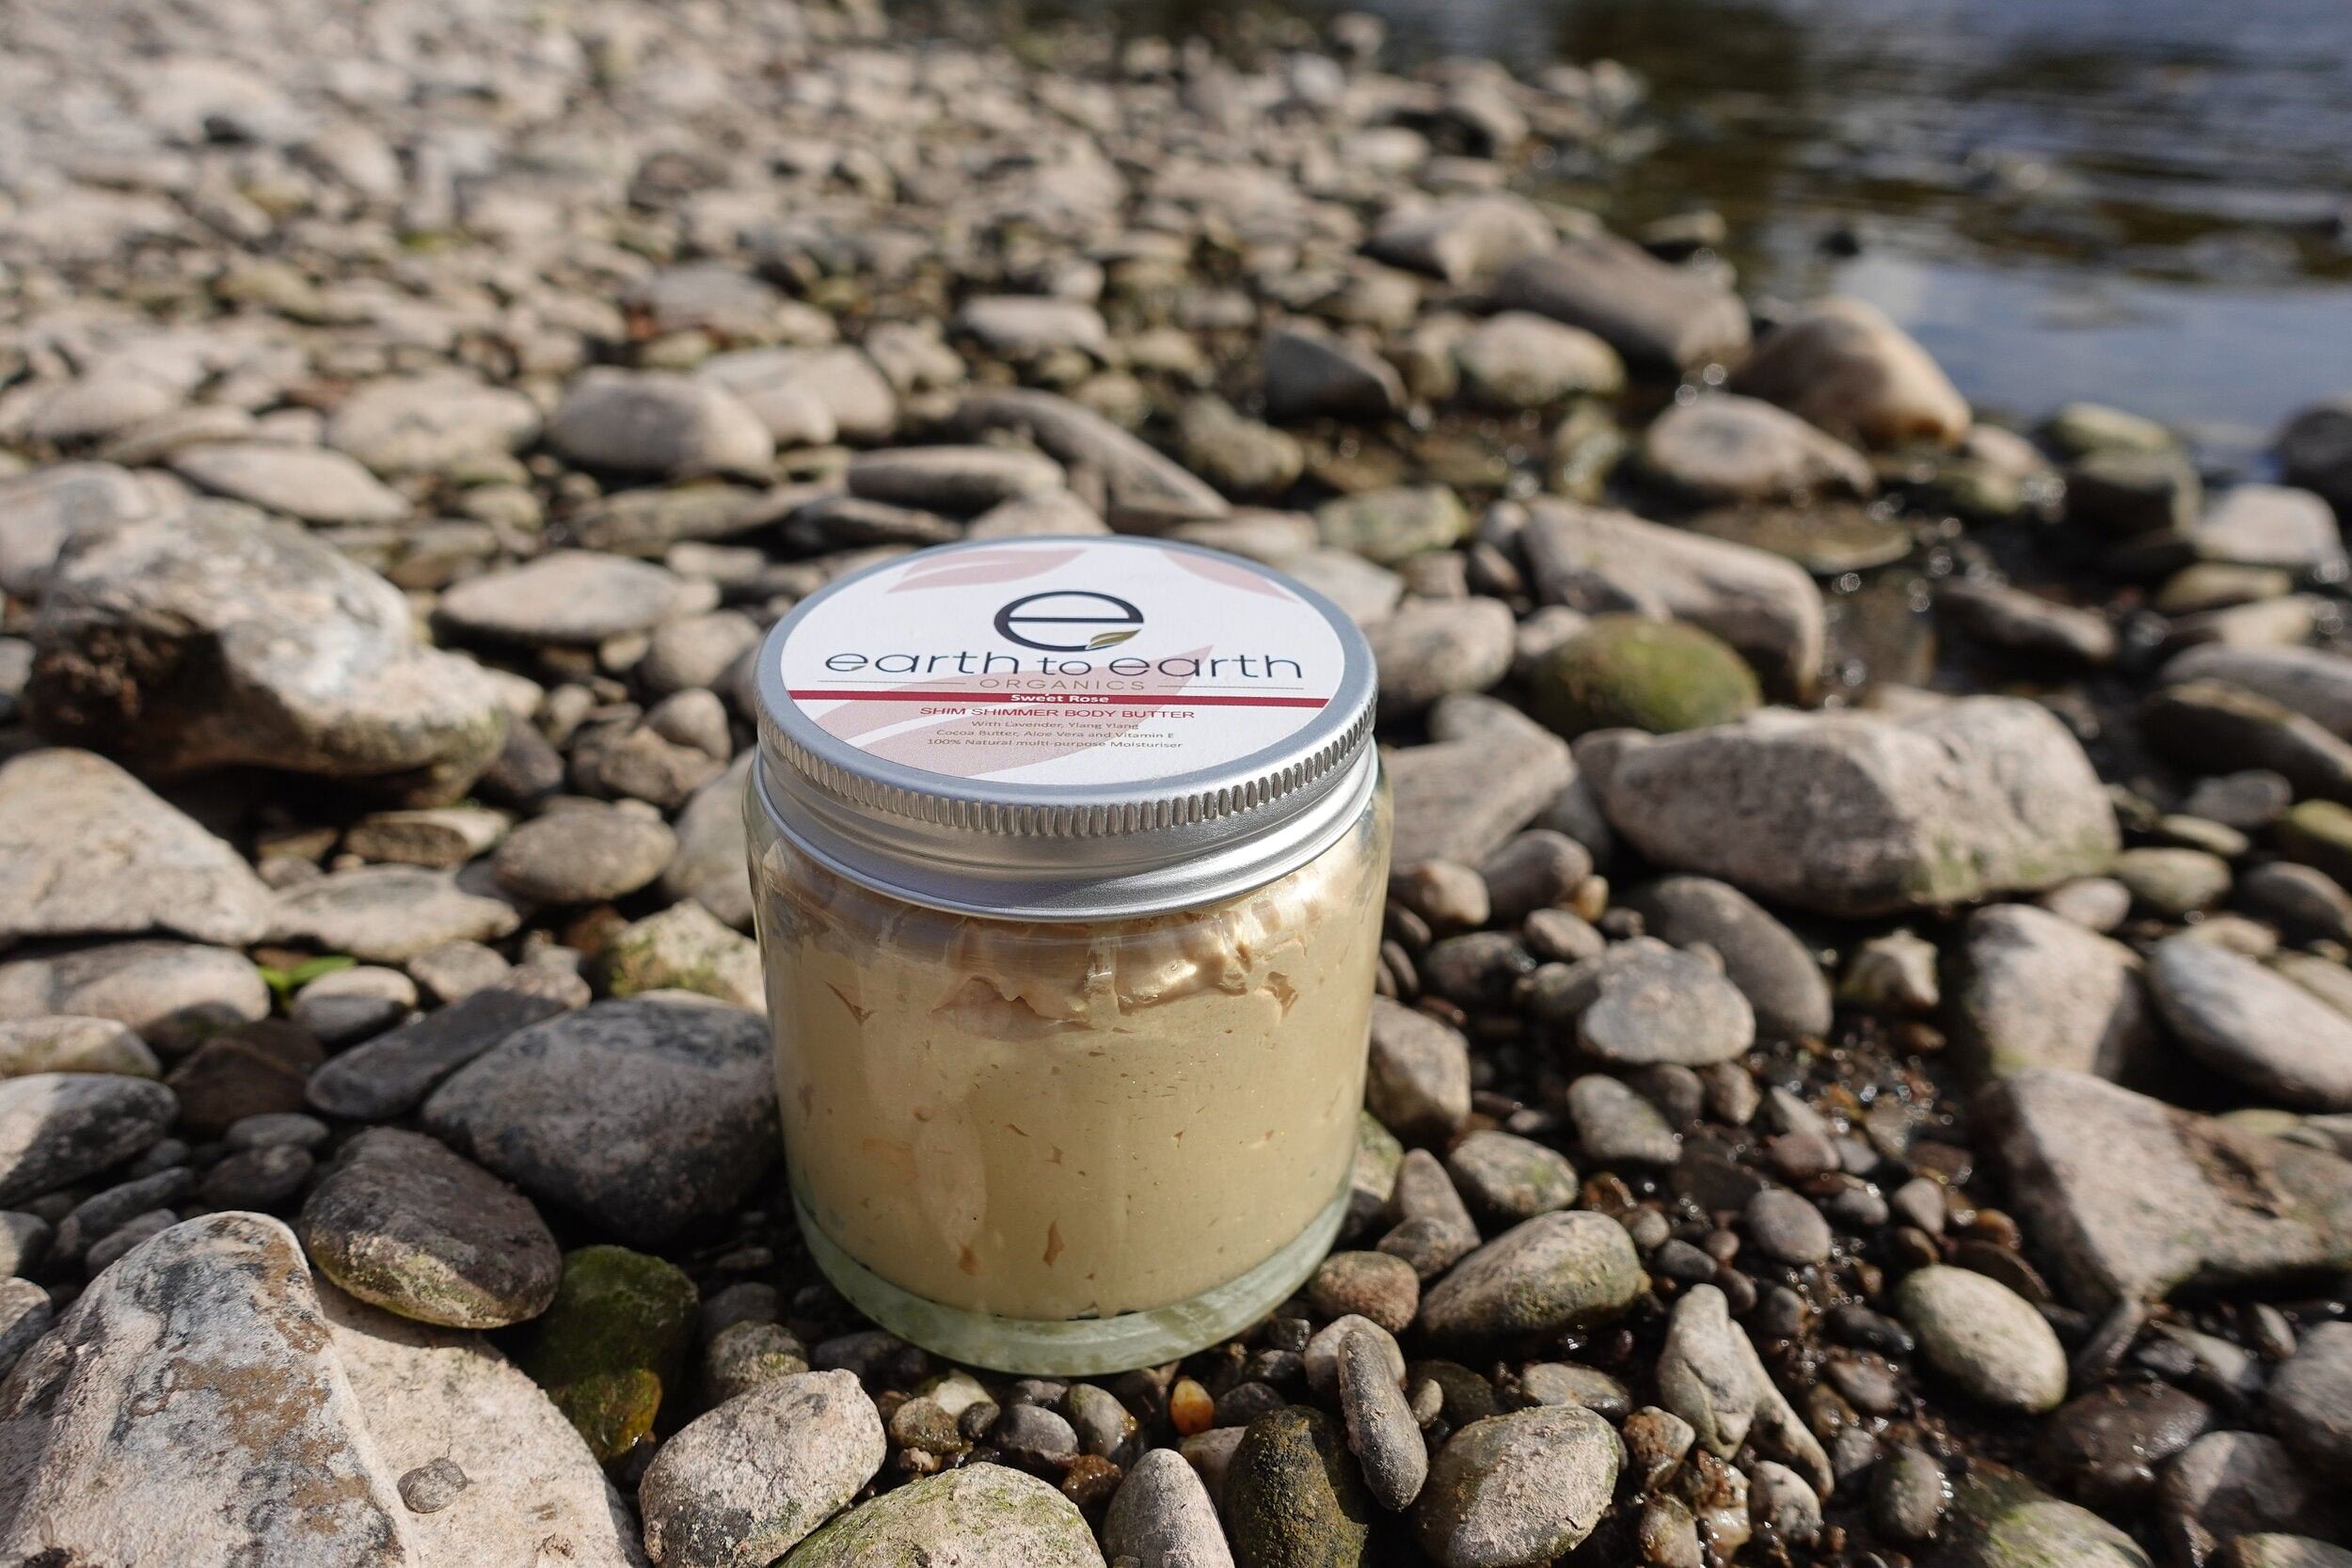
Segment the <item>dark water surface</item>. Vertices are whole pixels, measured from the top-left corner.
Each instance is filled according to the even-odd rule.
[[[2028,418],[2070,398],[2105,399],[2180,423],[2219,456],[2252,453],[2294,409],[2352,388],[2352,0],[1355,0],[1391,24],[1391,59],[1486,54],[1527,72],[1552,60],[1620,59],[1649,80],[1657,151],[1585,195],[1625,226],[1703,205],[1724,214],[1749,293],[1796,298],[1832,291],[1867,297],[1914,328],[1977,402]],[[1128,31],[1217,30],[1252,0],[1057,0],[1035,10],[1106,14]],[[1293,0],[1279,8],[1314,20],[1341,7]]]

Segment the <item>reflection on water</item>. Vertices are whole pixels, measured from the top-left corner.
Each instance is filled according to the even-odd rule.
[[[1345,7],[1307,0],[1041,0],[1026,9],[1111,15],[1124,31],[1218,32],[1240,11],[1287,10],[1315,21],[1340,8],[1370,9],[1390,23],[1393,57],[1487,54],[1525,71],[1552,59],[1620,58],[1650,80],[1660,150],[1622,177],[1579,193],[1627,227],[1697,205],[1724,213],[1751,294],[1797,298],[1833,288],[1865,294],[1915,325],[1976,399],[2028,415],[2068,396],[2104,396],[2188,424],[2222,450],[2256,443],[2300,404],[2352,386],[2352,0],[1357,0]]]

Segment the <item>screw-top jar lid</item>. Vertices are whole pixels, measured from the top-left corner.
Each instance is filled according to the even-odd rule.
[[[1097,919],[1184,908],[1244,893],[1311,860],[1355,822],[1374,788],[1375,663],[1352,620],[1324,596],[1253,561],[1161,539],[1100,536],[977,541],[919,551],[848,577],[804,600],[772,629],[758,654],[761,756],[753,785],[779,829],[833,869],[908,901],[965,912],[1041,919]]]

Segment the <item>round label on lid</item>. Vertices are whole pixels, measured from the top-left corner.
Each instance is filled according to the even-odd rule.
[[[1009,540],[921,552],[849,580],[796,610],[778,654],[783,694],[819,730],[880,761],[949,777],[1035,785],[1122,785],[1189,775],[1279,747],[1318,721],[1342,689],[1350,648],[1332,611],[1265,569],[1235,557],[1152,540],[1112,537]]]

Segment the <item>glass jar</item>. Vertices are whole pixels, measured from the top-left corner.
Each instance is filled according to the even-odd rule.
[[[840,581],[794,610],[760,653],[761,752],[747,792],[750,856],[793,1200],[811,1254],[842,1294],[892,1332],[954,1359],[1023,1373],[1089,1374],[1168,1361],[1238,1331],[1293,1293],[1324,1256],[1343,1218],[1355,1147],[1387,869],[1390,816],[1372,742],[1372,656],[1353,624],[1327,601],[1249,562],[1161,540],[1089,537],[976,543],[920,552]]]

